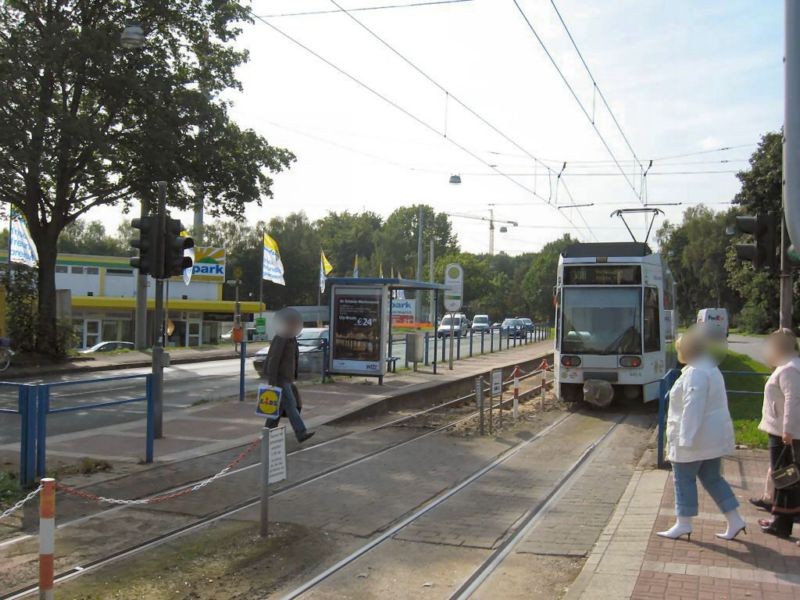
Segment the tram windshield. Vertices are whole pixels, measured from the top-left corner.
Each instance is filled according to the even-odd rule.
[[[563,353],[609,355],[616,354],[641,354],[642,343],[641,328],[642,317],[641,310],[641,288],[581,288],[565,287],[563,291],[563,318],[561,349]]]

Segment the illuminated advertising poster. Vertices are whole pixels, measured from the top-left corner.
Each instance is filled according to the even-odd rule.
[[[332,300],[332,317],[331,370],[338,373],[365,374],[379,376],[385,373],[385,339],[384,324],[387,319],[385,298],[386,292],[384,288],[363,288],[344,286],[334,286]]]

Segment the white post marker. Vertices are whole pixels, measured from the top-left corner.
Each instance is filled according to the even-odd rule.
[[[261,443],[261,462],[262,466],[260,520],[260,537],[268,537],[268,485],[285,480],[287,476],[286,451],[285,434],[286,430],[285,426],[270,429],[266,427],[262,428]]]
[[[519,379],[520,369],[516,365],[513,374],[513,417],[516,422],[519,416],[518,410],[519,404],[519,400],[520,378]]]
[[[54,600],[54,550],[55,528],[55,500],[56,492],[54,478],[44,478],[40,481],[42,487],[39,498],[40,519],[39,524],[39,600]]]
[[[464,274],[463,269],[460,264],[452,263],[445,266],[445,276],[444,305],[445,311],[450,313],[450,335],[449,344],[450,348],[449,365],[449,370],[453,370],[453,361],[454,325],[455,313],[461,310],[463,301],[463,284]],[[461,327],[463,330],[463,320]]]

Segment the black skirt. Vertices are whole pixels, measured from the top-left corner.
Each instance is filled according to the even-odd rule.
[[[776,489],[773,498],[773,506],[772,513],[775,515],[800,515],[800,485],[796,485],[789,488],[781,490]],[[769,444],[771,463],[772,470],[780,469],[791,464],[792,456],[790,452],[782,452],[784,446],[782,438],[769,434]],[[795,458],[800,458],[800,440],[793,440]]]

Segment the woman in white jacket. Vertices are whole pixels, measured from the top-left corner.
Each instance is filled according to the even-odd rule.
[[[701,332],[694,330],[678,338],[676,345],[679,360],[686,365],[671,391],[667,421],[667,456],[672,464],[675,493],[677,521],[671,528],[656,535],[676,539],[684,535],[690,540],[692,529],[692,518],[698,514],[697,478],[727,518],[726,532],[715,534],[722,539],[734,539],[740,531],[746,532],[746,524],[737,511],[739,504],[730,486],[722,475],[721,457],[734,452],[734,433],[722,374],[709,354],[709,346]]]

